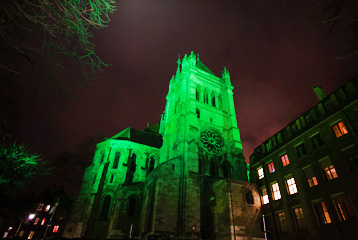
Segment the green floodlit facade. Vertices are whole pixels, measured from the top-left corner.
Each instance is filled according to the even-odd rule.
[[[248,182],[246,166],[234,107],[233,92],[229,72],[224,68],[221,79],[214,75],[199,59],[193,52],[189,56],[185,55],[182,61],[178,60],[178,69],[170,81],[165,110],[159,124],[140,130],[129,128],[98,144],[92,165],[86,169],[79,196],[73,208],[70,220],[65,229],[64,237],[87,237],[121,239],[131,238],[144,239],[159,236],[175,239],[193,238],[211,239],[262,238],[259,221],[261,204],[259,194],[254,184]]]

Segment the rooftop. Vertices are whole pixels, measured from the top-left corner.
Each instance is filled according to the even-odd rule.
[[[158,148],[162,147],[162,137],[158,134],[159,128],[159,124],[157,124],[151,127],[147,127],[143,130],[139,130],[132,128],[129,127],[117,134],[112,137],[108,138],[110,139],[119,140],[126,140],[153,147]]]
[[[270,154],[279,148],[284,145],[326,118],[336,112],[342,109],[347,105],[353,101],[358,99],[358,77],[355,77],[347,82],[337,90],[331,94],[325,97],[317,104],[311,108],[299,117],[290,123],[274,135],[265,141],[254,150],[254,153],[250,157],[250,164],[254,164],[254,163]]]

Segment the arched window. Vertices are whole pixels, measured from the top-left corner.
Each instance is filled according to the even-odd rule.
[[[220,95],[218,97],[218,106],[221,110],[223,108],[222,103],[222,99]]]
[[[130,171],[134,173],[136,170],[136,156],[137,155],[133,154],[132,155],[130,166]]]
[[[133,153],[128,163],[129,165],[129,169],[127,169],[127,172],[125,181],[126,183],[130,183],[133,182],[134,174],[136,170],[136,155]]]
[[[213,106],[215,107],[216,105],[215,96],[213,93],[211,97],[212,105]]]
[[[247,204],[254,204],[254,198],[252,193],[250,189],[246,194],[246,200]]]
[[[139,211],[137,199],[133,196],[128,199],[127,208],[127,216],[134,216],[138,215],[138,209]]]
[[[216,177],[217,177],[217,170],[216,165],[213,160],[212,162],[211,160],[210,165],[210,175]]]
[[[197,118],[200,118],[200,112],[197,108],[196,110]]]
[[[200,88],[198,86],[196,89],[196,100],[198,100],[199,102],[200,98],[200,94],[199,96],[200,92]]]
[[[117,169],[118,167],[119,162],[120,154],[121,153],[117,152],[116,151],[114,161],[113,162],[112,169]]]
[[[111,202],[111,197],[112,196],[108,195],[104,198],[102,205],[101,212],[99,218],[99,220],[103,221],[107,221],[108,213],[110,208]]]
[[[231,170],[230,163],[226,161],[224,161],[223,164],[223,177],[227,178],[231,178]]]
[[[204,99],[204,103],[208,104],[208,94],[206,90],[205,90],[203,94]]]
[[[150,173],[154,170],[155,160],[152,156],[150,159],[149,168],[149,172],[148,175]]]

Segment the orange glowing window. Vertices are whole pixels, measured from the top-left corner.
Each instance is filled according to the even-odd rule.
[[[334,132],[336,137],[338,138],[348,133],[348,132],[343,122],[341,122],[343,121],[339,122],[336,124],[332,126],[332,128]]]
[[[338,177],[337,173],[333,165],[326,167],[324,170],[327,180],[331,180],[335,178],[339,178]]]
[[[298,229],[302,229],[307,227],[306,223],[304,219],[304,216],[302,207],[295,207],[297,208],[293,208],[293,210],[296,222],[296,225]]]
[[[321,225],[331,223],[331,220],[328,212],[324,202],[322,201],[320,202],[318,202],[314,203],[314,208],[315,208],[318,219],[318,220]]]
[[[267,164],[268,166],[269,173],[271,173],[275,172],[274,164],[275,163],[271,162]]]
[[[281,232],[285,232],[288,231],[288,227],[287,222],[285,215],[285,213],[283,212],[279,212],[281,213],[277,213],[277,216],[279,224],[280,230]]]
[[[42,225],[44,225],[46,220],[46,218],[43,218],[41,224]]]
[[[333,199],[342,221],[346,221],[355,218],[355,214],[352,207],[350,203],[344,194],[341,194],[341,195],[333,197]]]
[[[305,168],[304,171],[309,187],[313,187],[319,184],[318,183],[316,176],[314,175],[313,168],[310,166],[309,166]]]
[[[32,239],[34,234],[34,231],[31,231],[29,234],[28,239]]]
[[[58,231],[59,227],[59,225],[55,225],[53,229],[53,233],[56,233]]]
[[[39,218],[36,218],[34,222],[34,225],[37,225],[39,221]]]
[[[290,164],[288,157],[288,156],[289,155],[285,154],[281,156],[282,166],[286,166],[286,165]]]
[[[310,187],[312,187],[318,185],[318,181],[317,181],[316,177],[312,177],[311,179],[308,179],[308,183]]]
[[[38,211],[42,211],[42,210],[44,206],[44,204],[40,203],[37,208],[36,210]]]

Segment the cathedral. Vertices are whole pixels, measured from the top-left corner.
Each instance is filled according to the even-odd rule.
[[[170,80],[165,109],[159,124],[140,130],[129,128],[97,144],[92,164],[86,170],[79,195],[73,207],[69,221],[64,232],[64,237],[75,238],[80,237],[102,239],[233,239],[263,239],[264,236],[260,229],[261,207],[260,198],[256,185],[248,181],[245,161],[234,106],[233,91],[228,70],[224,68],[221,78],[216,76],[200,61],[198,56],[192,52],[189,56],[185,55],[183,59],[179,59],[176,73]]]

